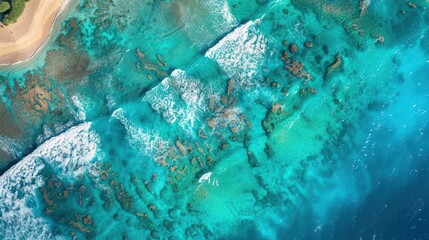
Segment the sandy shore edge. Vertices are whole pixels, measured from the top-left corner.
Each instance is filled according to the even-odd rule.
[[[23,14],[17,22],[6,27],[0,28],[0,66],[10,66],[24,63],[30,60],[41,50],[52,34],[55,23],[63,13],[70,9],[72,0],[30,0],[27,4]]]

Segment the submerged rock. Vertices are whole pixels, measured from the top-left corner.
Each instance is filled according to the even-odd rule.
[[[250,151],[248,151],[247,154],[248,160],[248,164],[249,162],[250,166],[255,167],[258,165],[258,161],[255,155],[255,154]]]

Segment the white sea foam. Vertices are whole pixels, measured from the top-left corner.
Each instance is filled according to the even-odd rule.
[[[125,115],[125,112],[121,107],[113,112],[112,116],[120,121],[124,126],[130,138],[129,140],[130,144],[133,148],[138,150],[142,153],[153,158],[155,160],[160,160],[168,150],[171,145],[168,141],[163,139],[156,131],[152,130],[147,130],[132,123]]]
[[[37,136],[36,140],[36,144],[39,145],[40,145],[46,141],[46,140],[51,138],[58,134],[63,132],[70,128],[74,125],[74,121],[70,121],[66,123],[55,123],[53,127],[52,128],[45,125],[43,127],[43,132]]]
[[[260,78],[260,69],[263,62],[267,46],[267,38],[254,26],[262,20],[259,19],[255,21],[250,21],[245,24],[238,27],[231,33],[226,36],[217,44],[206,52],[205,56],[214,60],[219,64],[229,77],[237,79],[236,84],[237,87],[250,87],[254,85],[254,80]]]
[[[168,123],[174,123],[177,121],[182,128],[186,130],[192,131],[196,119],[200,113],[207,109],[204,101],[206,98],[202,83],[197,79],[192,78],[186,74],[183,70],[176,70],[172,72],[171,76],[163,80],[162,83],[157,86],[145,94],[143,100],[148,102],[154,110],[161,114]]]
[[[97,146],[100,141],[98,136],[95,132],[90,130],[91,123],[85,123],[73,128],[57,137],[51,139],[44,143],[42,148],[38,148],[40,156],[47,156],[46,160],[52,167],[60,169],[63,176],[76,176],[84,172],[88,167],[88,163],[96,156],[97,150]]]
[[[47,225],[42,218],[35,216],[31,209],[31,207],[27,205],[29,202],[35,204],[34,196],[36,188],[43,184],[42,178],[39,174],[45,165],[40,159],[34,158],[26,158],[16,165],[1,177],[0,182],[0,239],[49,239],[53,238],[51,233]]]
[[[71,99],[73,104],[78,110],[75,114],[76,118],[81,121],[84,121],[86,119],[85,108],[84,104],[80,101],[78,96],[74,95],[76,96],[72,96]]]
[[[224,1],[221,12],[222,14],[223,20],[224,18],[229,26],[234,26],[238,24],[238,22],[232,14],[228,3]],[[218,2],[217,0],[216,2]]]
[[[226,1],[214,0],[199,0],[187,5],[192,7],[186,7],[183,12],[184,18],[183,17],[184,30],[191,41],[199,47],[201,48],[205,47],[214,42],[217,38],[231,29],[238,25],[238,22],[232,14],[228,4]],[[200,23],[198,24],[189,24],[191,23]],[[207,20],[209,17],[210,21]],[[204,23],[211,23],[207,24]]]
[[[90,169],[91,161],[95,158],[99,141],[99,137],[94,131],[90,130],[91,123],[84,123],[69,130],[47,141],[6,172],[0,178],[0,239],[49,239],[62,238],[53,236],[47,223],[41,218],[35,215],[32,209],[37,205],[35,197],[35,192],[37,188],[43,185],[41,172],[44,167],[48,166],[53,169],[61,177],[66,177],[71,181],[86,169]]]
[[[18,158],[19,155],[23,149],[23,147],[18,143],[11,139],[4,136],[0,136],[0,149],[7,153],[14,158]]]

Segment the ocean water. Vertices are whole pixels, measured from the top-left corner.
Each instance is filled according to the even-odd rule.
[[[0,69],[0,239],[429,239],[429,192],[426,185],[429,179],[429,2],[425,0],[408,1],[296,0],[129,0],[76,0],[71,10],[60,19],[59,26],[44,49],[28,63]]]

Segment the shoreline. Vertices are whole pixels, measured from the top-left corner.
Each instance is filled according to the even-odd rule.
[[[44,48],[51,38],[56,28],[56,24],[58,19],[72,8],[72,4],[73,0],[33,0],[28,2],[24,11],[24,12],[18,21],[6,27],[0,28],[0,69],[20,65],[28,62],[31,60]],[[26,45],[22,46],[23,42]]]

